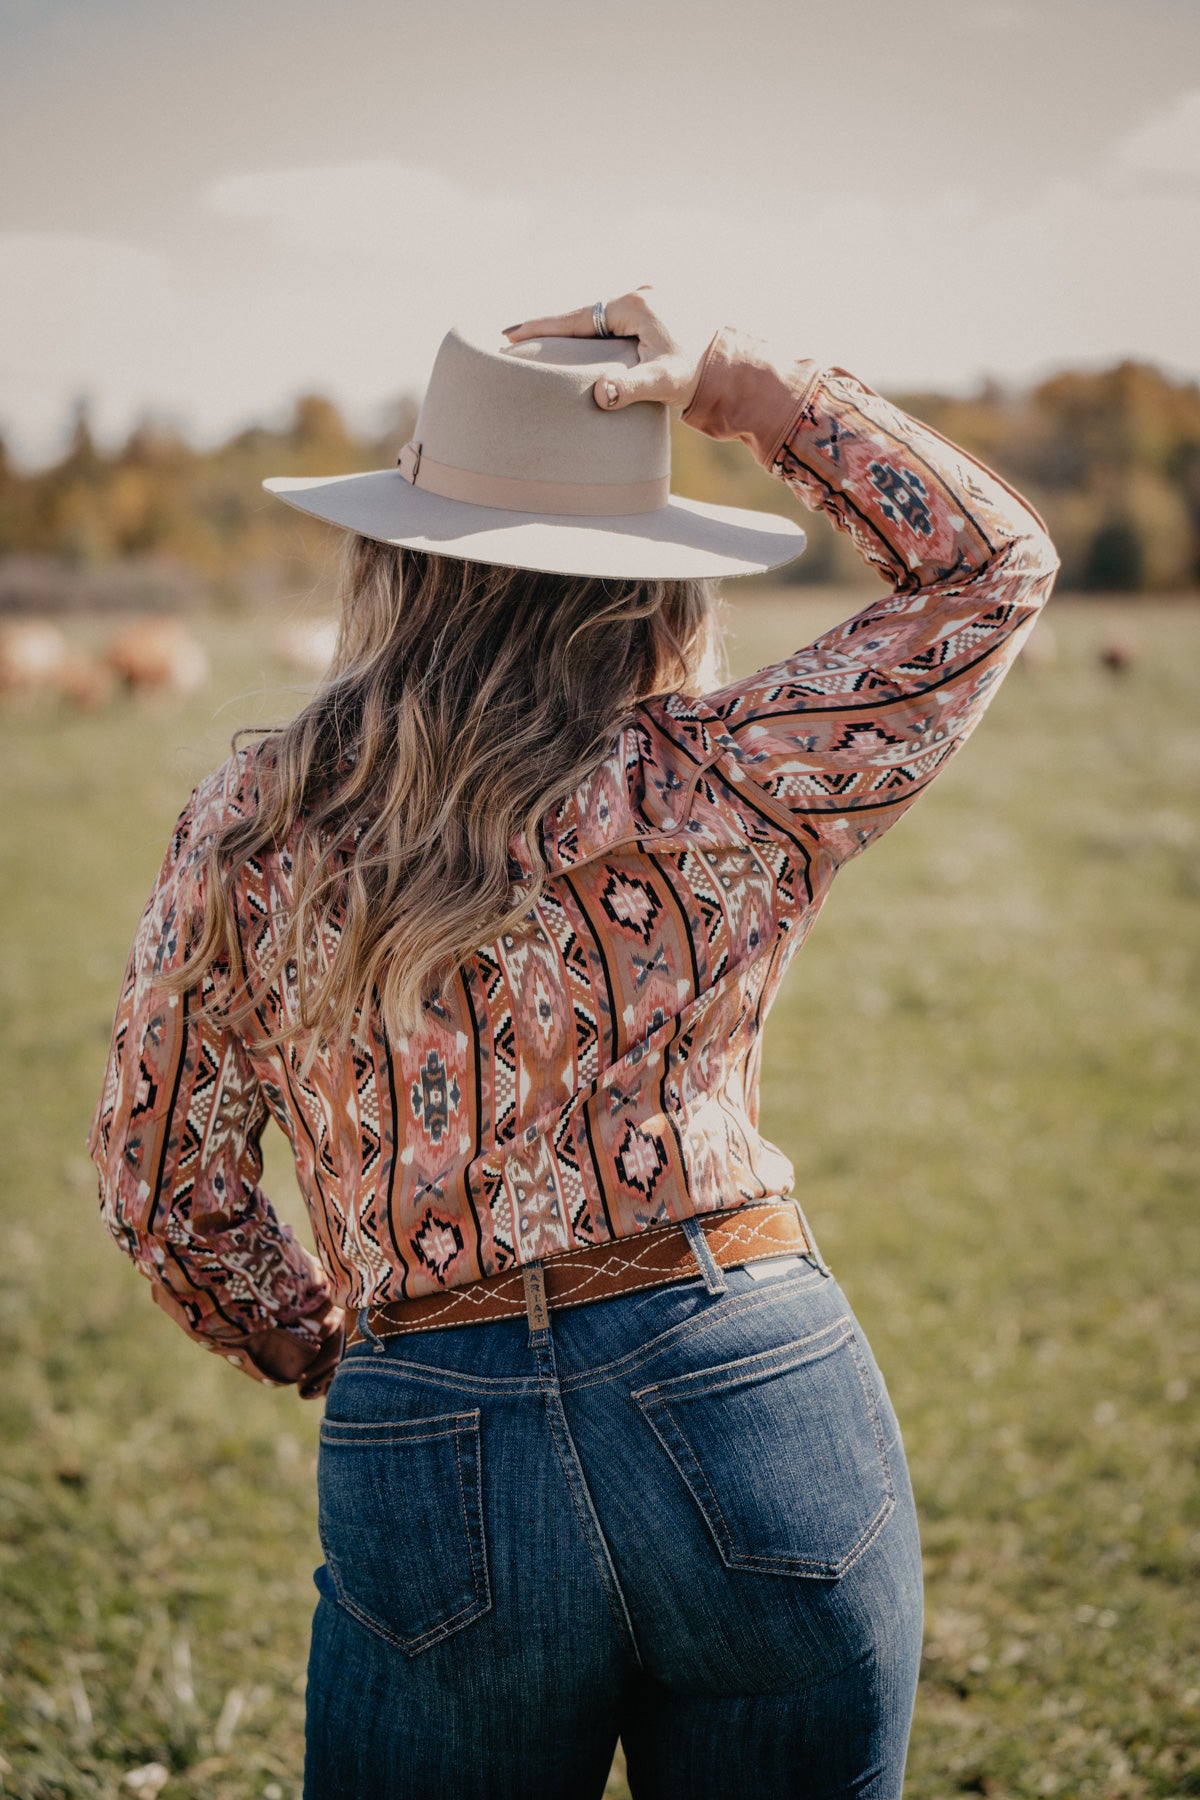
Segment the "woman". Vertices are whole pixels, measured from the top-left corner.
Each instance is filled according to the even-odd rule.
[[[646,290],[509,329],[503,347],[448,335],[398,472],[267,485],[350,533],[340,641],[332,673],[292,725],[237,753],[185,807],[134,945],[92,1139],[107,1224],[184,1329],[252,1375],[327,1396],[318,1475],[322,1565],[308,1674],[308,1797],[599,1796],[619,1733],[638,1798],[899,1794],[921,1645],[921,1577],[912,1497],[896,1419],[870,1351],[794,1200],[791,1164],[756,1131],[761,1022],[839,867],[895,822],[972,731],[1050,591],[1058,561],[1038,515],[991,472],[840,369],[784,362],[730,329],[690,343]],[[889,595],[772,668],[705,693],[716,573],[763,570],[796,555],[804,540],[790,521],[671,499],[667,482],[667,408],[713,438],[737,438],[890,578]],[[288,1132],[319,1249],[314,1260],[278,1221],[257,1185],[267,1116]]]

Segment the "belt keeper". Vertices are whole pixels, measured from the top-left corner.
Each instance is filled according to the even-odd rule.
[[[356,1321],[359,1334],[372,1345],[374,1354],[386,1354],[386,1345],[371,1328],[369,1321],[369,1308],[365,1306],[358,1310]]]
[[[715,1296],[724,1295],[728,1290],[723,1272],[707,1242],[702,1221],[699,1217],[687,1217],[680,1222],[709,1294]]]
[[[794,1195],[789,1197],[795,1209],[807,1240],[812,1257],[820,1273],[828,1278],[833,1273],[824,1260],[806,1215],[798,1199]]]

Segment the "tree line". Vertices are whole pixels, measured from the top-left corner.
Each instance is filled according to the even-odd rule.
[[[25,471],[0,447],[0,555],[51,559],[78,571],[130,561],[178,567],[209,583],[235,582],[245,571],[285,562],[302,581],[328,568],[329,533],[261,491],[264,475],[333,474],[391,465],[412,430],[417,409],[412,399],[400,399],[379,435],[355,434],[329,399],[305,394],[281,427],[251,426],[213,448],[197,448],[177,433],[147,418],[115,449],[100,448],[81,405],[65,453],[49,467]],[[897,403],[988,463],[1025,493],[1045,518],[1062,560],[1061,587],[1093,592],[1170,593],[1200,588],[1200,383],[1176,381],[1151,364],[1128,359],[1102,371],[1063,371],[1025,390],[988,383],[972,396],[952,397],[932,392],[889,394]],[[740,445],[715,443],[675,423],[673,449],[673,488],[693,498],[797,513],[811,538],[808,553],[780,574],[783,580],[805,583],[862,582],[863,565],[848,543],[757,467]]]

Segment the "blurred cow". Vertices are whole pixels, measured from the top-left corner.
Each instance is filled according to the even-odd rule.
[[[208,681],[210,670],[208,654],[182,621],[170,618],[145,618],[132,622],[120,631],[109,647],[106,660],[113,673],[132,690],[182,695],[196,691]]]
[[[0,692],[12,694],[35,694],[60,697],[75,707],[92,708],[110,699],[116,682],[113,673],[103,664],[83,651],[71,647],[58,627],[39,621],[13,621],[0,628]]]
[[[1136,662],[1138,653],[1136,642],[1127,635],[1113,634],[1104,641],[1099,652],[1099,661],[1111,674],[1119,676],[1127,674]]]
[[[59,673],[57,688],[62,697],[73,706],[86,710],[104,704],[112,698],[117,679],[108,664],[73,651],[68,656]]]
[[[32,620],[20,620],[7,623],[0,629],[0,691],[11,693],[47,692],[57,689],[61,674],[69,659],[68,645],[63,633],[54,625]]]

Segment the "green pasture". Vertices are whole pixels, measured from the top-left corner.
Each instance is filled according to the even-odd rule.
[[[961,758],[893,834],[846,872],[766,1027],[763,1127],[795,1160],[800,1196],[887,1372],[913,1465],[927,1562],[928,1639],[910,1763],[911,1798],[1200,1795],[1200,1509],[1195,1482],[1200,1292],[1196,1181],[1200,1078],[1200,607],[1057,600],[1049,615],[1057,656],[1019,665]],[[290,1800],[299,1793],[304,1671],[317,1551],[313,1473],[319,1408],[251,1383],[173,1328],[100,1227],[85,1142],[128,942],[179,807],[241,722],[282,718],[299,702],[263,620],[211,614],[197,625],[214,658],[212,685],[189,702],[124,700],[84,715],[32,700],[2,710],[3,853],[0,869],[0,1181],[0,1792],[16,1795]],[[801,643],[853,601],[844,595],[759,596],[732,586],[736,667],[748,668]],[[267,1166],[282,1210],[299,1215],[279,1138]],[[1098,652],[1119,634],[1134,652],[1123,672],[1109,671]]]

